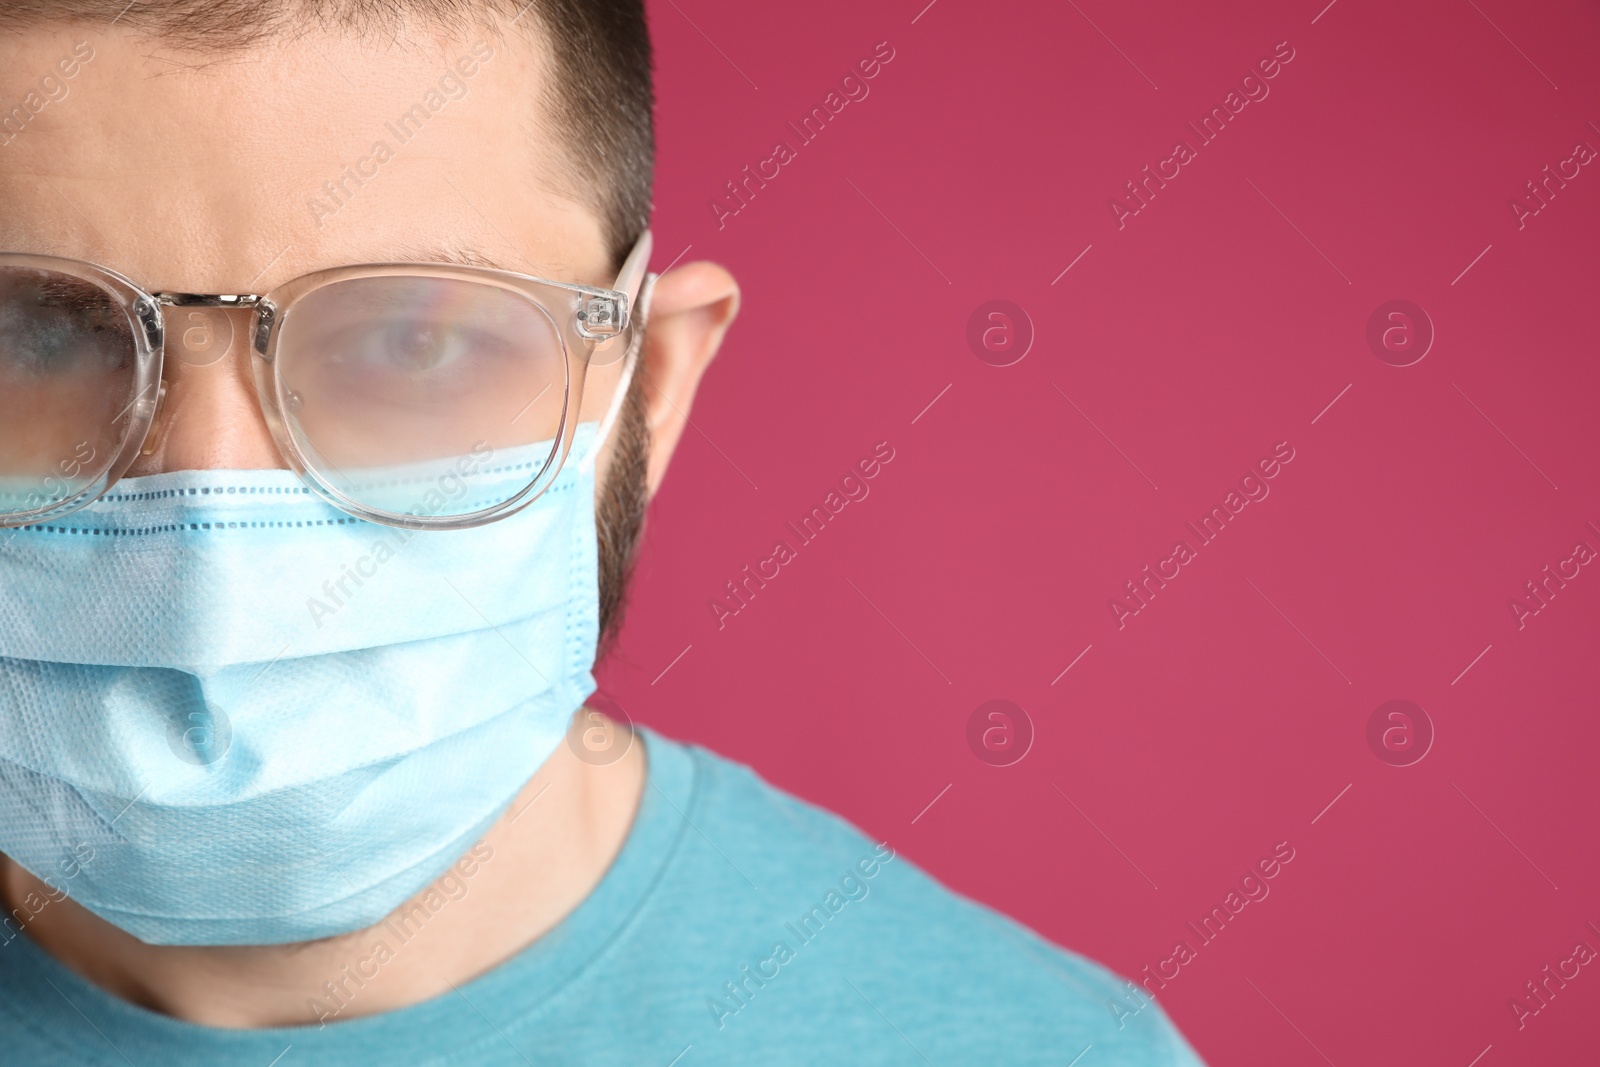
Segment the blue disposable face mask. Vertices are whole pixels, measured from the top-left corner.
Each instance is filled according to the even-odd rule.
[[[412,532],[356,520],[321,501],[290,471],[190,471],[123,480],[109,496],[53,525],[0,532],[0,849],[49,885],[144,942],[163,945],[248,945],[304,941],[370,927],[442,874],[488,829],[563,738],[571,715],[590,693],[599,626],[594,458],[605,432],[585,422],[554,485],[526,509],[500,522],[456,532]],[[472,489],[491,491],[498,467],[516,468],[514,455],[479,462]],[[603,424],[609,429],[631,378],[632,361]]]

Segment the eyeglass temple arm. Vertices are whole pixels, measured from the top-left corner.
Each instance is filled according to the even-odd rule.
[[[640,236],[624,262],[613,287],[615,291],[623,292],[628,297],[630,318],[638,305],[643,289],[653,245],[652,233],[647,229]]]

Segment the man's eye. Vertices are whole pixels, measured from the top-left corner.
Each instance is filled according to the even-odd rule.
[[[36,376],[107,373],[125,368],[132,355],[132,341],[125,325],[93,309],[80,311],[41,304],[37,305],[14,305],[0,309],[0,368]]]
[[[426,373],[450,369],[470,359],[488,354],[492,340],[457,326],[407,320],[365,330],[356,335],[347,351],[349,359],[375,370]]]

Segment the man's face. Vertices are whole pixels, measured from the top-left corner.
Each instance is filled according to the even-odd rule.
[[[491,33],[409,33],[401,42],[338,36],[317,31],[243,51],[196,54],[112,28],[40,30],[0,42],[0,110],[24,109],[0,136],[0,248],[87,260],[121,272],[146,289],[209,293],[265,292],[287,279],[333,266],[400,260],[463,259],[564,281],[608,287],[615,279],[603,231],[593,212],[557,192],[560,177],[578,172],[545,114],[548,63],[526,24]],[[229,311],[236,340],[227,359],[189,358],[185,338],[202,343],[208,336],[168,311],[166,414],[132,475],[201,468],[284,467],[256,405],[246,352],[247,313]],[[621,365],[612,361],[589,374],[579,419],[599,420],[615,389]],[[612,439],[598,469],[604,480],[616,442]]]
[[[282,39],[231,49],[189,52],[116,25],[49,27],[0,37],[0,250],[84,260],[123,273],[146,292],[264,293],[305,274],[346,265],[445,260],[508,269],[561,282],[610,287],[616,280],[615,235],[605,232],[587,194],[611,177],[598,162],[574,151],[548,109],[561,106],[532,16],[497,33],[446,32],[414,25],[388,35],[288,27]],[[703,262],[679,264],[656,282],[635,382],[596,467],[600,622],[614,621],[647,492],[653,492],[685,427],[698,383],[738,310],[739,288],[724,269]],[[196,324],[188,307],[166,310],[165,401],[130,477],[186,470],[284,467],[254,393],[246,311],[207,311],[213,321]],[[608,412],[625,366],[604,357],[589,368],[576,420],[594,424]],[[55,909],[56,947],[103,942],[110,929],[86,910]],[[204,837],[185,830],[123,854],[160,872],[172,839]],[[17,863],[0,855],[0,897],[35,890]],[[515,746],[499,750],[507,780],[523,772]],[[575,841],[550,839],[556,863],[577,852]],[[109,894],[149,882],[105,876]],[[637,796],[625,782],[613,799],[630,812]],[[462,561],[483,575],[502,561]],[[232,352],[218,353],[216,337],[232,333]],[[454,699],[442,686],[418,699]],[[545,760],[556,776],[574,760]],[[162,929],[162,945],[190,937]],[[588,602],[562,604],[571,616]],[[601,803],[586,793],[572,804]],[[251,575],[237,595],[251,595]],[[276,888],[301,891],[286,878]]]

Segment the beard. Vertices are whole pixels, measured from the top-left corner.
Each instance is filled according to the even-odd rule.
[[[599,618],[600,636],[596,660],[605,659],[625,612],[628,587],[644,525],[648,501],[647,475],[650,452],[650,435],[644,399],[645,371],[641,365],[634,375],[618,415],[615,431],[616,445],[596,507],[598,552]]]

